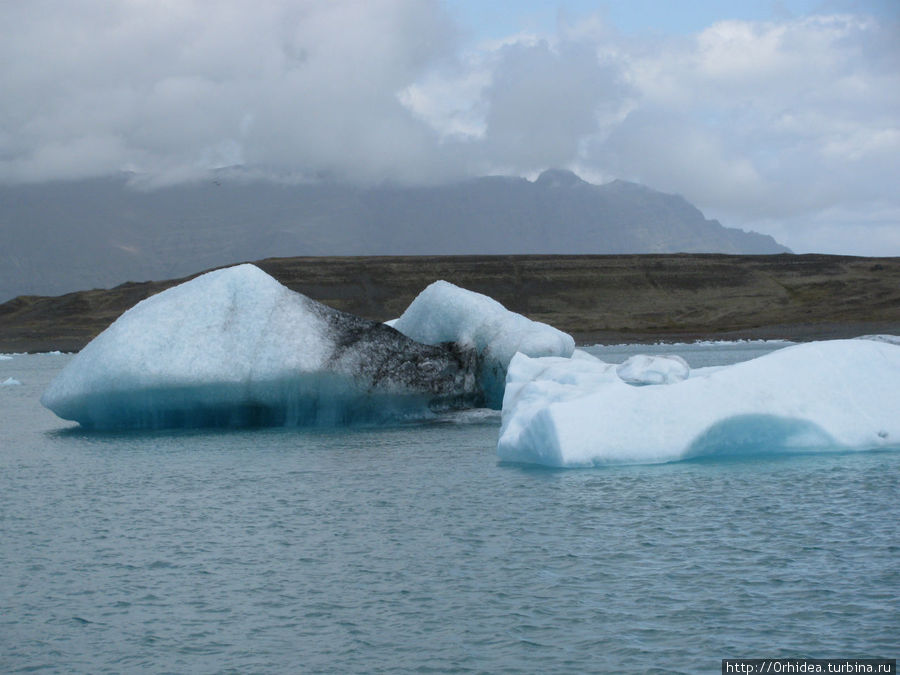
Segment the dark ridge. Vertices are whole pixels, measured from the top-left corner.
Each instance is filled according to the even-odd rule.
[[[21,294],[56,295],[86,288],[109,287],[126,281],[181,277],[199,270],[276,256],[487,254],[602,254],[685,253],[770,254],[788,251],[769,236],[724,227],[679,196],[620,181],[602,185],[589,184],[570,171],[550,169],[531,182],[521,178],[483,177],[445,185],[410,187],[391,185],[361,187],[329,182],[290,184],[249,179],[235,169],[208,181],[144,190],[129,187],[128,176],[32,185],[0,186],[0,303]]]
[[[269,258],[255,264],[289,287],[336,309],[379,321],[399,316],[418,293],[430,283],[440,278],[495,298],[509,308],[572,334],[580,343],[753,338],[806,340],[855,336],[870,333],[900,334],[900,258],[869,258],[819,255],[763,255],[676,254],[672,255],[497,256]],[[0,305],[0,352],[77,351],[136,302],[191,277],[161,282],[127,283],[108,290],[83,291],[55,297],[23,296]]]

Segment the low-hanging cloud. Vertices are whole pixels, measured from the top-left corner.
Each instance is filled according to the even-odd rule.
[[[101,2],[4,3],[0,8],[0,20],[7,29],[0,45],[0,76],[6,132],[0,156],[0,179],[8,181],[74,177],[126,170],[176,179],[228,164],[250,164],[278,173],[331,173],[350,179],[415,176],[434,149],[437,135],[400,103],[396,93],[423,75],[429,66],[453,54],[454,29],[438,3],[407,0],[248,3],[237,0],[214,2]]]
[[[195,179],[216,168],[238,164],[277,178],[327,176],[350,181],[433,182],[492,172],[532,175],[545,167],[570,167],[596,179],[622,177],[681,194],[727,224],[768,230],[799,250],[814,248],[809,233],[839,226],[843,236],[826,235],[837,246],[862,239],[844,234],[867,225],[872,247],[897,255],[894,215],[900,213],[895,183],[900,171],[900,44],[896,22],[863,14],[820,14],[769,21],[721,21],[692,36],[651,40],[622,36],[599,16],[561,25],[553,35],[515,35],[494,44],[465,45],[445,6],[436,0],[287,0],[250,4],[241,0],[160,2],[138,0],[61,2],[0,3],[0,22],[7,28],[0,44],[0,182],[28,182],[105,175],[128,170],[155,184]]]
[[[490,162],[500,166],[508,166],[519,172],[534,172],[549,167],[568,165],[579,154],[581,142],[596,133],[599,125],[598,116],[611,100],[615,106],[621,100],[623,86],[618,69],[600,64],[592,45],[579,42],[562,43],[554,49],[544,40],[535,44],[515,44],[502,47],[492,74],[492,82],[485,92],[486,111],[483,153]]]

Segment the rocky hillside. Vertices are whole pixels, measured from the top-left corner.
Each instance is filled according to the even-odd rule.
[[[728,255],[674,255],[568,256],[496,256],[309,258],[266,259],[256,264],[286,285],[338,309],[379,320],[398,316],[423,288],[438,278],[493,296],[509,308],[573,334],[580,343],[698,339],[771,338],[808,339],[850,337],[868,333],[900,333],[900,258],[868,258],[808,255],[733,256]],[[124,311],[142,299],[182,280],[129,284],[110,289],[79,292],[56,297],[21,297],[0,306],[0,352],[62,350],[78,350]]]

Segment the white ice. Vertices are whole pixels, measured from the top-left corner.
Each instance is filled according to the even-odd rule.
[[[631,386],[616,374],[617,367],[587,356],[570,359],[529,358],[518,354],[509,366],[498,451],[501,460],[559,467],[591,466],[612,463],[663,462],[714,455],[865,449],[900,445],[900,346],[883,341],[843,340],[794,345],[733,366],[694,370],[689,378],[672,384]]]
[[[616,370],[618,377],[629,384],[638,385],[669,384],[681,381],[688,378],[690,371],[689,365],[682,357],[675,355],[634,355],[618,366]]]
[[[9,377],[1,383],[0,382],[0,386],[15,386],[23,384],[18,380],[12,377]]]
[[[466,347],[475,347],[481,359],[479,377],[489,407],[499,408],[502,402],[507,367],[516,352],[532,357],[553,356],[569,357],[574,351],[574,338],[546,324],[534,321],[508,310],[501,304],[488,296],[461,288],[445,281],[436,281],[421,292],[400,317],[392,322],[394,328],[414,340],[431,345],[447,342],[456,342]]]
[[[427,402],[420,391],[410,391],[388,377],[374,389],[372,382],[358,379],[353,358],[333,359],[334,329],[323,317],[322,306],[294,292],[251,264],[211,272],[144,300],[123,315],[72,359],[45,392],[41,402],[60,416],[91,428],[198,426],[241,426],[249,424],[338,424],[427,414]]]

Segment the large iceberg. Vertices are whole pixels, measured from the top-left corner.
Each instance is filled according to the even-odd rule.
[[[700,369],[668,384],[649,384],[637,373],[630,372],[632,385],[621,378],[617,367],[577,351],[573,359],[515,357],[509,365],[498,450],[500,460],[558,467],[580,467],[616,463],[650,463],[719,455],[865,449],[900,445],[900,345],[868,340],[841,340],[796,345],[732,366]],[[647,375],[667,364],[645,362]]]
[[[508,310],[500,303],[485,295],[460,288],[446,281],[436,281],[421,292],[398,319],[391,321],[393,327],[413,340],[430,345],[452,342],[464,347],[475,349],[478,355],[478,380],[484,392],[486,406],[498,409],[501,407],[508,364],[517,352],[532,357],[552,356],[567,357],[572,355],[575,345],[571,336],[546,324],[534,321]]]
[[[472,406],[482,400],[476,379],[475,352],[452,345],[423,345],[382,324],[334,310],[290,290],[251,264],[211,272],[144,300],[128,311],[84,348],[51,383],[41,402],[62,418],[78,421],[85,428],[146,428],[269,425],[334,425],[383,422],[426,416],[433,410]]]

